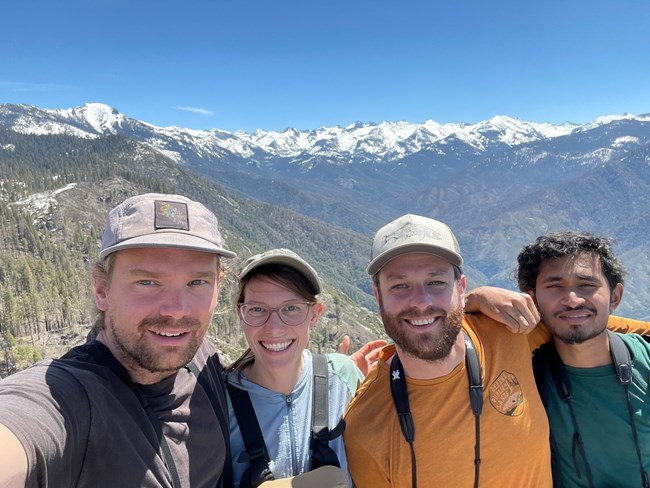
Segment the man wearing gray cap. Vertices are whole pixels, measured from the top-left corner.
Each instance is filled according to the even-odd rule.
[[[179,195],[148,194],[131,197],[111,211],[103,234],[100,258],[93,270],[95,304],[99,312],[96,340],[72,349],[62,359],[45,361],[0,381],[0,486],[59,487],[229,487],[228,425],[224,417],[225,399],[219,359],[205,335],[217,302],[223,271],[220,259],[236,256],[224,248],[215,215],[201,204]]]
[[[368,272],[373,278],[373,287],[386,332],[395,342],[383,348],[377,368],[370,372],[347,411],[344,437],[350,473],[356,488],[455,486],[552,487],[548,425],[531,368],[531,336],[510,333],[504,325],[481,314],[464,315],[466,281],[461,268],[463,261],[457,240],[447,225],[432,219],[415,215],[406,215],[382,227],[375,235]]]

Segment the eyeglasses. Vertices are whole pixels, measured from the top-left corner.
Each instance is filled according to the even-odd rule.
[[[288,326],[297,326],[302,324],[307,317],[309,309],[315,302],[293,302],[284,305],[280,308],[271,308],[258,304],[240,303],[238,306],[242,320],[248,325],[252,327],[259,327],[265,324],[269,319],[272,313],[276,312],[281,321]]]

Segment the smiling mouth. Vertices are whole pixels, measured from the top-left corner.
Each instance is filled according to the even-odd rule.
[[[293,344],[294,340],[288,340],[288,341],[268,343],[261,341],[260,344],[266,349],[273,352],[280,352],[285,350],[289,348]]]
[[[579,314],[563,314],[559,315],[563,318],[572,319],[581,319],[589,317],[589,314],[587,313],[581,313]]]
[[[407,320],[411,325],[416,326],[423,326],[430,325],[434,323],[435,323],[438,318],[439,317],[431,317],[429,318],[424,318]]]
[[[173,333],[161,331],[150,331],[158,335],[164,337],[178,337],[184,334],[186,333],[184,332],[179,332]]]
[[[556,314],[558,318],[565,320],[584,320],[589,318],[593,315],[595,315],[595,312],[584,308],[574,310],[565,310],[560,312]]]

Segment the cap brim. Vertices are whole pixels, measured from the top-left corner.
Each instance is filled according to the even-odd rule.
[[[120,250],[132,248],[142,248],[149,247],[183,249],[217,254],[226,258],[232,258],[236,256],[236,253],[225,249],[213,243],[197,237],[177,232],[161,232],[154,234],[150,234],[129,239],[102,250],[99,257],[100,261],[105,259],[110,254]]]
[[[374,258],[368,266],[366,271],[369,275],[374,276],[379,271],[391,260],[402,255],[412,253],[427,253],[439,256],[455,266],[461,267],[463,263],[463,259],[460,255],[442,247],[429,244],[417,243],[409,243],[401,246],[396,246]]]
[[[260,258],[250,263],[240,271],[238,278],[242,279],[253,270],[263,265],[276,264],[282,264],[293,268],[306,277],[317,295],[323,291],[317,274],[314,269],[305,263],[291,256],[283,254],[272,254]]]

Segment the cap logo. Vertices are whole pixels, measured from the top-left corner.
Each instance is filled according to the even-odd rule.
[[[189,231],[189,226],[188,207],[186,203],[169,201],[155,200],[155,210],[154,229],[176,229]]]
[[[433,240],[438,241],[443,240],[443,236],[439,233],[426,226],[410,223],[406,223],[401,228],[390,234],[384,237],[384,248],[390,245],[391,246],[397,244],[402,241],[406,242],[425,241]]]
[[[294,254],[290,252],[290,251],[282,249],[273,249],[262,253],[257,256],[258,259],[261,258],[274,255],[285,255]]]

